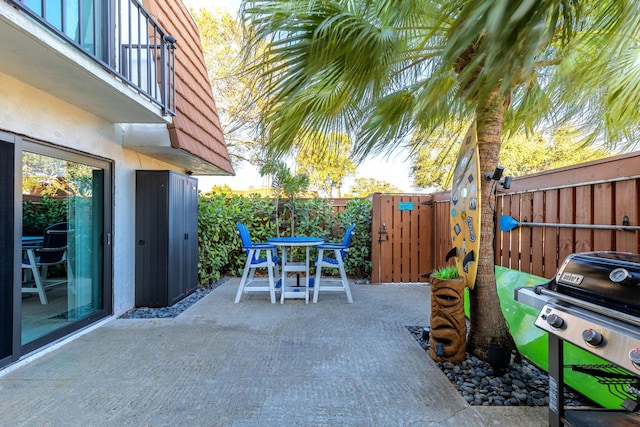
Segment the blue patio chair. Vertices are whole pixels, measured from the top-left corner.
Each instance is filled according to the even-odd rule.
[[[260,291],[262,292],[267,291],[270,293],[271,303],[275,304],[276,301],[275,294],[277,278],[279,274],[278,264],[281,260],[275,253],[276,249],[275,245],[264,243],[253,243],[248,229],[244,224],[238,222],[237,225],[242,242],[242,247],[247,257],[243,273],[234,302],[238,304],[243,293]],[[268,275],[268,286],[257,282],[263,280],[254,280],[254,274],[257,268],[266,268]],[[260,258],[260,256],[264,250],[265,256]]]
[[[318,252],[318,258],[316,262],[316,274],[314,286],[314,293],[313,302],[317,304],[318,296],[321,291],[341,291],[345,292],[349,303],[353,303],[352,296],[350,290],[349,284],[344,267],[344,263],[345,255],[349,248],[354,233],[355,225],[351,225],[346,231],[342,243],[328,243],[317,246]],[[322,268],[327,268],[338,269],[340,274],[340,285],[321,285],[321,272]],[[332,251],[334,256],[325,256],[324,251]],[[323,279],[327,282],[336,282],[336,279]]]

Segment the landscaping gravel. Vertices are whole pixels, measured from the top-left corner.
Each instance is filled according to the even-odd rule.
[[[199,300],[207,295],[212,291],[227,281],[229,277],[224,277],[219,280],[204,287],[199,287],[196,291],[169,307],[152,308],[146,307],[134,308],[129,310],[120,316],[120,318],[129,319],[154,318],[172,318],[177,316]]]
[[[450,362],[436,362],[442,371],[470,405],[487,406],[548,406],[549,400],[549,378],[547,374],[523,358],[521,363],[514,362],[503,369],[494,369],[490,364],[466,353],[466,361],[456,365]],[[587,398],[571,390],[564,388],[564,405],[569,406],[597,406]],[[429,351],[429,341],[423,338],[423,327],[413,326],[406,326],[425,351]]]
[[[224,283],[230,278],[228,277],[222,277],[221,279],[204,287],[200,287],[193,293],[189,295],[172,306],[168,307],[154,308],[145,307],[135,308],[129,310],[120,316],[120,318],[127,319],[156,318],[172,318],[177,316],[199,300]],[[355,284],[370,284],[370,279],[355,279]]]

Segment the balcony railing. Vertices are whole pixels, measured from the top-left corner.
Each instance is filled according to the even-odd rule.
[[[137,0],[5,0],[81,52],[100,64],[108,71],[127,83],[162,108],[162,113],[175,115],[176,92],[175,87],[175,39],[166,33]]]

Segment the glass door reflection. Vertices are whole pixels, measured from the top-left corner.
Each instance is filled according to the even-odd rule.
[[[35,153],[24,152],[22,160],[23,229],[22,242],[22,345],[26,344],[62,329],[103,309],[103,285],[102,281],[103,253],[101,238],[103,231],[103,203],[104,175],[103,170],[89,165]]]

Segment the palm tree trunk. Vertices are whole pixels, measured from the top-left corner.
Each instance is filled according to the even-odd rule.
[[[470,314],[471,326],[467,348],[468,352],[483,360],[489,360],[489,349],[493,347],[510,354],[515,345],[501,310],[497,292],[494,265],[495,215],[494,181],[489,181],[483,178],[493,172],[498,164],[498,155],[500,150],[504,111],[506,99],[495,90],[476,110],[478,146],[482,184],[481,189],[481,219],[480,248],[478,256],[478,267],[475,288],[470,293]]]

